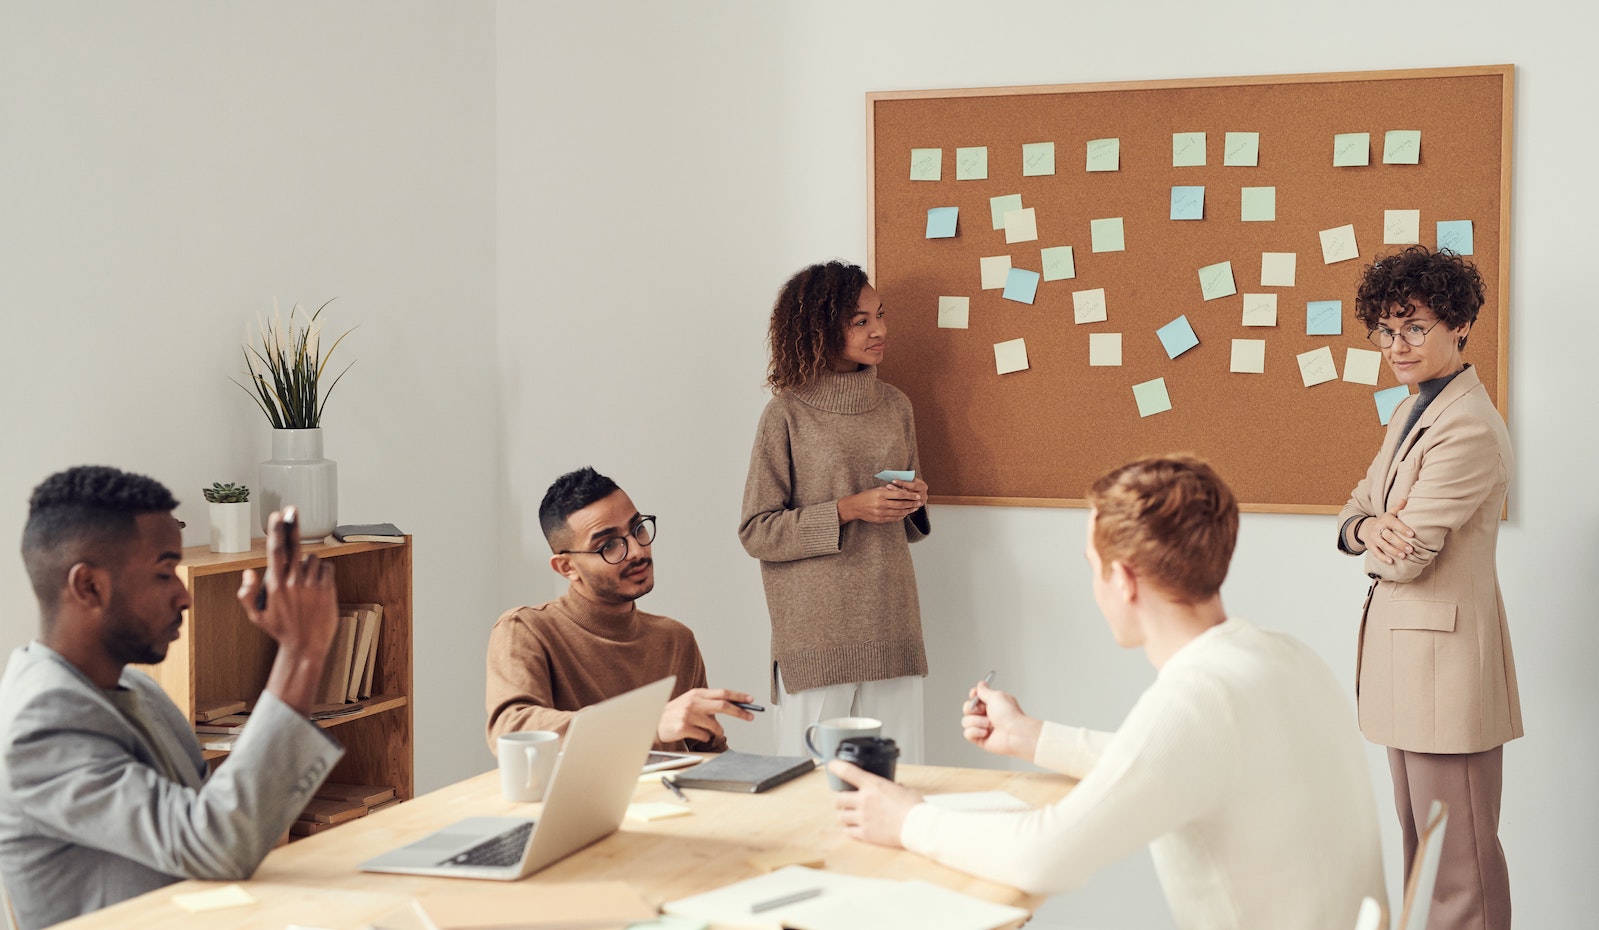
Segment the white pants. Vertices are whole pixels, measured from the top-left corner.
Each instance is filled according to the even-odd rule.
[[[780,667],[777,675],[779,699],[777,707],[778,751],[779,755],[802,756],[807,754],[803,740],[806,728],[823,720],[849,716],[870,717],[882,721],[882,736],[893,739],[900,751],[899,762],[905,764],[922,764],[923,757],[923,676],[909,676],[886,680],[855,683],[846,683],[790,693],[783,689]]]

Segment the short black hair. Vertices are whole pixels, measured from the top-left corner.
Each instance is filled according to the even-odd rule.
[[[1403,318],[1413,314],[1412,301],[1417,300],[1429,307],[1446,328],[1453,330],[1468,323],[1474,323],[1485,300],[1485,287],[1479,272],[1473,263],[1448,249],[1433,251],[1424,245],[1417,244],[1375,261],[1364,270],[1356,295],[1356,317],[1370,330],[1375,329],[1382,317],[1392,311],[1392,317]],[[1466,344],[1463,336],[1460,347]]]
[[[70,567],[91,554],[103,561],[121,555],[116,551],[136,534],[136,517],[149,513],[169,513],[179,505],[169,489],[152,478],[106,466],[77,466],[51,475],[32,490],[21,546],[22,558],[44,618],[52,619]]]
[[[553,551],[563,544],[557,542],[557,537],[569,530],[567,519],[571,514],[600,500],[619,490],[618,485],[611,479],[597,472],[591,467],[586,466],[561,476],[551,485],[544,496],[539,509],[539,517],[541,528]]]

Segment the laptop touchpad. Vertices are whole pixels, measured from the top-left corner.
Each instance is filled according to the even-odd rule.
[[[428,851],[457,849],[481,839],[482,834],[474,832],[461,832],[444,830],[427,836],[411,844],[407,848],[418,851]]]

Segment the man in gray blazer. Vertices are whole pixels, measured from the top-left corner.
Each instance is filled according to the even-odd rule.
[[[13,652],[0,684],[0,873],[22,930],[47,926],[186,878],[222,880],[249,878],[344,752],[307,718],[338,621],[333,567],[312,556],[292,565],[288,548],[277,543],[283,514],[272,514],[265,579],[248,570],[238,597],[249,620],[279,644],[266,685],[227,764],[210,777],[189,721],[150,677],[126,665],[160,663],[177,637],[191,596],[174,571],[182,556],[176,501],[165,487],[148,477],[87,465],[53,475],[34,489],[22,542],[23,559],[40,607],[40,638]]]

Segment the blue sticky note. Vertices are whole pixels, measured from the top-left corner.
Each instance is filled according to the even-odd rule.
[[[1006,299],[1029,304],[1034,302],[1040,276],[1038,272],[1012,267],[1008,273],[1006,283],[1002,296]]]
[[[1373,393],[1380,424],[1384,426],[1388,425],[1394,412],[1401,402],[1409,396],[1409,388],[1405,385],[1400,385]]]
[[[958,212],[959,208],[954,206],[929,208],[927,216],[926,238],[950,238],[956,235]]]
[[[1307,302],[1306,335],[1341,335],[1341,300],[1323,300],[1321,301],[1311,301]]]
[[[1171,189],[1170,220],[1202,220],[1203,216],[1205,187],[1201,186],[1173,186]]]
[[[1175,358],[1200,343],[1185,315],[1179,317],[1158,330],[1157,334],[1170,358]]]
[[[1437,246],[1439,250],[1448,249],[1459,255],[1473,255],[1473,225],[1471,220],[1456,220],[1454,221],[1438,221],[1437,226]]]
[[[886,469],[874,475],[877,479],[885,481],[913,481],[915,477],[915,472],[910,470],[886,470]]]

